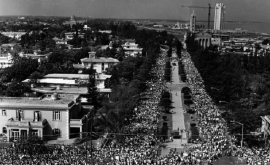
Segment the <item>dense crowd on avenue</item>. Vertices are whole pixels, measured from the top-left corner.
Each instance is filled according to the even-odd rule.
[[[199,118],[198,125],[200,133],[200,145],[191,149],[193,155],[200,155],[199,158],[207,159],[211,162],[219,157],[224,156],[237,156],[242,163],[253,164],[270,164],[270,153],[265,150],[256,148],[252,148],[252,149],[244,147],[242,148],[235,145],[236,139],[227,134],[227,128],[226,123],[221,117],[220,112],[204,89],[203,80],[191,60],[189,53],[183,51],[182,59],[185,69],[187,76],[187,84],[191,91],[193,101],[195,105],[195,111]]]
[[[0,164],[10,164],[17,165],[21,164],[32,165],[56,165],[69,164],[84,165],[88,164],[107,165],[178,165],[203,164],[207,163],[211,164],[216,160],[223,156],[238,156],[244,162],[250,164],[265,164],[270,161],[269,156],[269,152],[259,149],[254,149],[240,148],[234,145],[234,139],[227,134],[227,127],[226,122],[222,119],[218,109],[213,102],[204,89],[203,81],[199,73],[191,60],[190,56],[187,52],[183,52],[181,60],[184,65],[187,76],[187,85],[190,90],[194,104],[194,109],[198,117],[198,122],[197,126],[199,130],[200,135],[196,142],[198,144],[188,148],[188,150],[183,152],[177,152],[173,148],[167,156],[159,156],[159,147],[162,141],[157,135],[162,109],[159,103],[162,91],[167,90],[163,80],[166,52],[162,52],[160,56],[157,60],[157,64],[152,69],[151,74],[154,78],[147,82],[148,89],[140,96],[147,99],[142,99],[134,110],[135,114],[130,125],[125,128],[126,132],[121,140],[113,140],[109,145],[93,150],[92,155],[90,149],[83,146],[74,146],[52,145],[43,150],[42,146],[37,146],[33,148],[30,155],[27,146],[21,146],[21,150],[26,152],[18,152],[18,147],[2,148],[0,151]],[[37,155],[36,153],[42,153]]]

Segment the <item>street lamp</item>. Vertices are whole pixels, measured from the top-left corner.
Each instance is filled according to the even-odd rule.
[[[243,130],[244,124],[241,123],[237,121],[231,121],[232,123],[236,123],[241,125],[242,127],[241,141],[241,149],[243,145]]]

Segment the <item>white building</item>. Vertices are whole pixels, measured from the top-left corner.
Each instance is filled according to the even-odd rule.
[[[25,35],[27,33],[25,32],[1,32],[1,34],[8,37],[18,39],[16,40],[20,40],[22,35]]]
[[[52,39],[55,41],[56,45],[66,45],[67,43],[67,39],[62,39],[55,37]],[[71,37],[67,35],[67,37],[71,38],[74,36]]]
[[[225,5],[222,3],[217,3],[215,7],[215,11],[214,24],[214,30],[222,30],[224,29],[225,13]]]
[[[109,34],[113,32],[110,30],[100,30],[97,32],[101,33],[105,33]]]
[[[196,30],[196,16],[193,12],[193,14],[191,14],[190,21],[190,32],[194,33]]]
[[[20,57],[24,57],[33,59],[37,59],[40,64],[41,61],[45,61],[49,58],[47,57],[52,53],[42,54],[37,54],[37,52],[32,53],[34,54],[23,53],[25,52],[21,52],[19,53],[18,53]]]
[[[188,29],[189,28],[189,24],[185,23],[186,24],[182,24],[178,22],[171,28],[174,29]]]
[[[135,40],[129,39],[127,40],[126,40],[125,44],[122,45],[123,48],[125,52],[125,54],[133,56],[140,54],[142,54],[142,48],[140,48],[139,49],[138,44],[135,43]]]
[[[3,134],[6,138],[7,141],[17,140],[21,137],[28,137],[29,135],[33,135],[38,136],[44,139],[51,140],[66,140],[72,138],[81,136],[81,132],[88,132],[89,130],[88,122],[90,118],[90,109],[84,113],[79,97],[74,95],[66,94],[60,94],[62,95],[54,94],[47,94],[40,97],[1,97],[0,110],[0,134]]]
[[[65,34],[65,39],[68,40],[72,40],[76,34],[75,32],[68,32],[66,33]],[[84,33],[79,33],[78,36],[80,38],[84,38]]]
[[[0,54],[1,55],[0,58],[0,69],[5,69],[3,68],[11,67],[13,63],[12,56],[9,52],[8,54],[2,55],[4,54]]]
[[[89,68],[93,67],[93,69],[95,69],[97,73],[101,73],[105,71],[106,71],[106,69],[110,67],[119,63],[119,60],[113,58],[97,57],[95,56],[96,52],[89,52],[89,58],[85,58],[81,59],[81,63],[83,64],[74,64],[74,68],[77,69],[82,70],[84,68]]]

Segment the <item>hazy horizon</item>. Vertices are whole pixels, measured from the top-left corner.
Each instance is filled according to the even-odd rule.
[[[209,2],[213,8],[216,3],[223,3],[226,7],[226,21],[249,21],[270,22],[270,17],[266,16],[270,14],[269,6],[270,8],[270,1],[264,0],[255,0],[257,1],[249,0],[78,0],[12,0],[0,0],[0,16],[52,16],[69,17],[73,14],[78,17],[86,17],[98,19],[147,19],[170,20],[181,20],[185,21],[189,20],[190,14],[194,11],[197,16],[197,19],[201,21],[207,21],[208,9],[201,9],[183,8],[182,5],[193,6],[203,6],[207,7]],[[213,21],[214,14],[214,10],[211,10],[211,21]]]

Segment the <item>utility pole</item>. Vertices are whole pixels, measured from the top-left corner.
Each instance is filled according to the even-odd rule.
[[[242,126],[242,130],[241,139],[241,149],[243,146],[243,130],[244,124],[241,123],[236,121],[231,121],[231,122],[239,124]]]
[[[91,164],[93,160],[92,149],[92,132],[93,118],[93,113],[91,117],[91,121],[90,134],[90,143],[91,149],[90,147],[91,157]]]
[[[85,145],[86,150],[85,161],[87,165],[87,142],[86,140]],[[82,135],[84,134],[82,133],[81,133]]]

